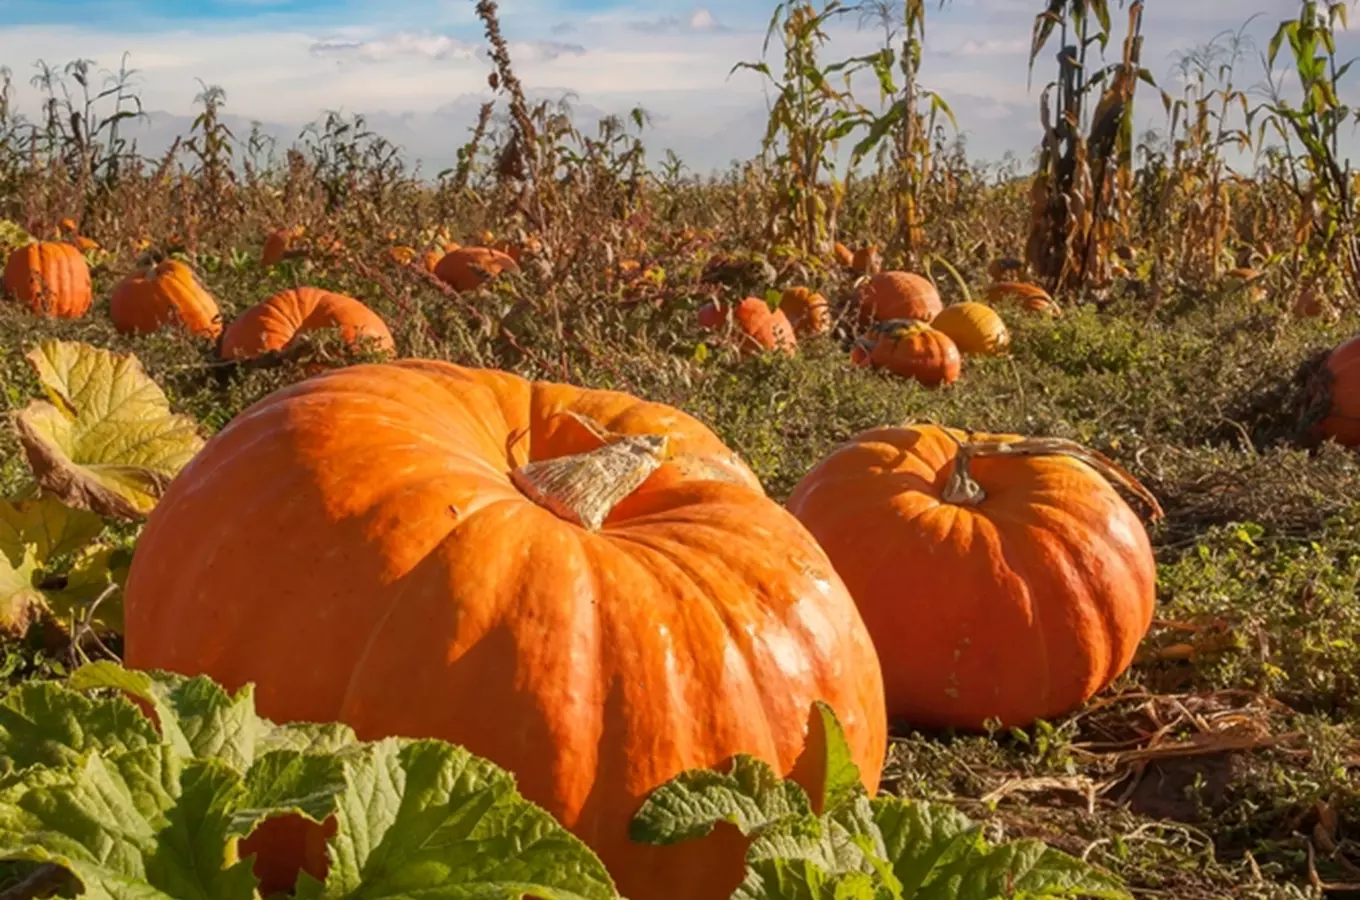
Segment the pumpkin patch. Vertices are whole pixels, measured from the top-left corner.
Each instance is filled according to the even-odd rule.
[[[212,38],[169,32],[130,4],[113,30],[91,9],[27,5],[0,32],[35,53],[0,69],[0,899],[933,900],[1343,897],[1360,877],[1360,239],[1346,4],[1305,1],[1247,21],[1224,4],[1067,2],[851,4],[792,0],[757,8],[575,11],[478,0],[423,23],[337,6],[324,33],[281,32],[267,3],[199,16]],[[200,83],[182,81],[188,58],[207,60]]]

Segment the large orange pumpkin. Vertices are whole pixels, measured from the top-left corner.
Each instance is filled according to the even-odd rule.
[[[874,429],[856,436],[819,463],[797,485],[787,505],[820,541],[850,590],[880,650],[889,715],[915,727],[981,729],[991,718],[1015,727],[1068,712],[1106,686],[1128,666],[1152,619],[1155,597],[1155,560],[1142,521],[1105,478],[1112,478],[1135,490],[1159,516],[1156,500],[1110,461],[1070,442],[1005,435],[973,435],[932,425]]]
[[[996,355],[1006,350],[1010,343],[1010,334],[1004,322],[994,309],[984,304],[967,301],[945,307],[930,323],[931,327],[949,336],[962,354],[979,355]]]
[[[1324,415],[1314,426],[1315,437],[1330,437],[1343,446],[1354,447],[1360,446],[1360,336],[1343,343],[1329,353],[1317,377],[1316,388],[1322,396]]]
[[[246,311],[229,326],[223,335],[219,353],[223,359],[249,359],[282,349],[301,336],[327,328],[339,327],[342,339],[352,345],[363,339],[370,339],[378,349],[394,350],[395,343],[388,327],[378,315],[357,299],[312,287],[301,287],[282,291]]]
[[[929,280],[917,274],[900,271],[885,271],[872,275],[859,286],[858,293],[860,316],[862,322],[884,321],[902,319],[914,319],[928,322],[942,310],[942,303],[938,291]]]
[[[34,241],[13,250],[6,261],[3,278],[6,291],[36,314],[57,318],[74,319],[82,317],[89,311],[93,297],[89,266],[79,249],[70,244],[62,242]]]
[[[517,263],[508,255],[498,250],[487,247],[461,247],[444,255],[436,265],[434,274],[456,291],[462,292],[474,290],[506,271],[519,269]]]
[[[222,332],[222,318],[214,298],[202,286],[189,266],[177,260],[165,260],[147,271],[130,275],[116,286],[110,298],[110,315],[116,329],[121,333],[139,335],[153,332],[178,321],[192,334],[216,338]]]
[[[744,843],[730,834],[665,848],[630,843],[627,824],[648,792],[685,769],[720,765],[737,753],[751,753],[789,774],[803,753],[812,703],[823,699],[838,712],[867,788],[875,790],[887,744],[881,676],[870,636],[826,555],[795,518],[766,496],[745,464],[699,422],[675,409],[619,393],[525,380],[507,373],[412,360],[335,370],[275,392],[230,422],[181,472],[153,512],[140,539],[126,589],[126,661],[129,666],[208,674],[232,688],[254,681],[260,713],[275,720],[346,721],[364,738],[397,735],[436,737],[461,744],[515,772],[523,795],[545,807],[600,854],[626,895],[639,900],[727,898],[740,880]],[[287,846],[246,846],[285,870]]]
[[[946,334],[920,322],[903,321],[895,323],[882,323],[869,338],[872,342],[867,361],[876,367],[883,368],[902,377],[915,380],[928,387],[951,384],[958,379],[961,368],[961,355],[954,341]]]

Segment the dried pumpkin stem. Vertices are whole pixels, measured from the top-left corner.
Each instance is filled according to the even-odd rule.
[[[1156,498],[1129,472],[1103,454],[1069,440],[1058,438],[1028,438],[1015,442],[985,442],[959,441],[955,438],[958,445],[953,471],[941,495],[944,502],[962,504],[977,504],[986,499],[986,493],[969,472],[971,460],[981,457],[1012,456],[1063,456],[1079,460],[1094,469],[1109,482],[1125,489],[1142,501],[1150,509],[1150,519],[1154,521],[1163,518],[1164,512]]]
[[[599,531],[611,511],[642,484],[665,460],[668,442],[666,435],[608,435],[603,446],[578,454],[523,464],[511,472],[512,481],[529,499],[563,519],[593,531]]]

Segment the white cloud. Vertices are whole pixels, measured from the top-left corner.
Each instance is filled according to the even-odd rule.
[[[314,42],[309,49],[314,56],[341,60],[380,63],[416,58],[439,62],[454,61],[489,60],[485,46],[471,43],[449,35],[428,32],[398,32],[366,40],[330,38]],[[556,41],[509,41],[508,51],[515,62],[549,61],[564,55],[584,55],[586,51],[581,45]]]
[[[19,108],[35,114],[41,98],[29,84],[27,62],[40,58],[55,63],[85,56],[114,69],[123,50],[131,51],[130,65],[140,70],[136,85],[147,109],[161,113],[147,137],[191,120],[198,78],[226,89],[228,114],[272,123],[280,135],[291,135],[325,108],[365,113],[373,126],[436,168],[447,163],[488,95],[482,33],[468,0],[448,0],[418,16],[405,7],[393,14],[373,0],[368,23],[334,22],[320,29],[296,21],[248,30],[245,26],[112,33],[82,25],[0,27],[0,58],[14,68]],[[755,153],[765,124],[766,86],[758,74],[729,72],[736,61],[758,59],[767,15],[756,3],[651,6],[639,2],[568,19],[559,0],[502,0],[502,24],[518,76],[536,97],[576,93],[583,127],[591,128],[590,114],[619,113],[640,104],[657,116],[647,143],[654,158],[672,146],[701,170]],[[1036,107],[1041,89],[1054,75],[1055,40],[1035,64],[1033,86],[1026,84],[1029,32],[1035,13],[1034,0],[955,0],[942,10],[930,2],[922,82],[950,102],[974,152],[994,159],[1009,149],[1025,156],[1039,137]],[[1144,63],[1157,77],[1169,79],[1173,51],[1208,39],[1245,19],[1238,0],[1191,0],[1178,4],[1149,4],[1144,17]],[[873,50],[882,36],[873,26],[860,31],[851,15],[831,25],[824,58],[836,59]],[[1280,18],[1296,9],[1296,0],[1256,0],[1267,14],[1251,28],[1262,48]],[[1163,122],[1161,105],[1152,91],[1141,89],[1140,127]],[[1239,84],[1249,86],[1262,78],[1254,55],[1244,61]],[[856,79],[857,97],[872,103],[877,95],[870,79]],[[1118,16],[1107,59],[1116,58],[1125,25]],[[1341,42],[1342,56],[1354,55],[1356,39],[1348,34]],[[770,54],[778,65],[777,41]]]

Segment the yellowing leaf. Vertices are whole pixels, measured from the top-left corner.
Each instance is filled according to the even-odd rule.
[[[38,484],[70,506],[107,516],[133,520],[144,517],[155,505],[175,475],[204,444],[192,419],[173,413],[163,392],[146,374],[137,358],[77,343],[46,340],[26,356],[42,384],[50,402],[34,401],[14,418],[20,439]]]
[[[104,526],[98,516],[86,511],[68,508],[51,495],[36,500],[0,501],[0,635],[20,636],[50,610],[53,591],[45,591],[38,582],[51,560],[83,549],[100,534]]]
[[[21,226],[10,220],[0,220],[0,257],[16,248],[24,246],[34,240]]]

